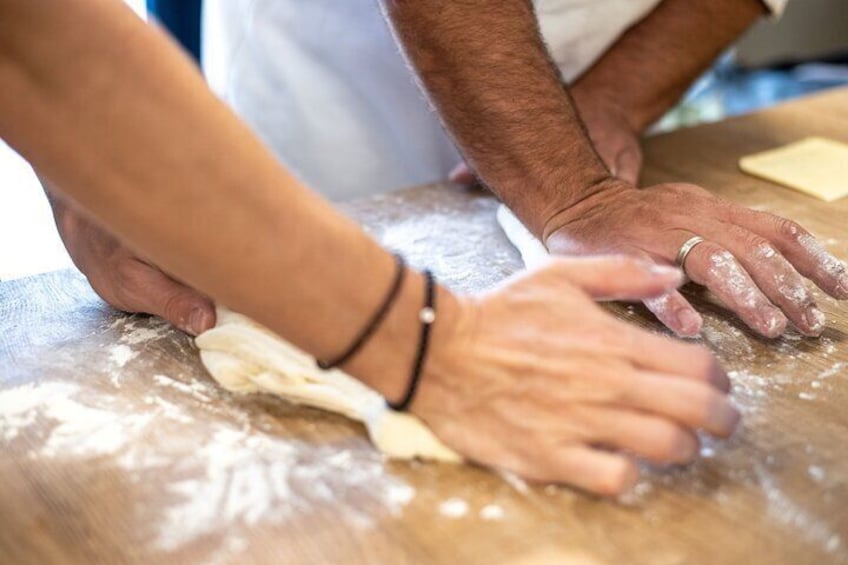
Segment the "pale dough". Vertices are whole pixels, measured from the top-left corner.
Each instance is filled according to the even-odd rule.
[[[824,138],[811,137],[784,147],[741,158],[740,167],[744,172],[797,190],[825,201],[831,202],[848,195],[848,145]]]
[[[453,462],[462,461],[459,456],[441,443],[422,421],[410,414],[389,410],[382,396],[356,379],[339,370],[323,371],[317,367],[314,358],[248,318],[219,306],[216,327],[198,336],[196,340],[202,360],[210,374],[227,389],[244,393],[261,392],[276,394],[293,402],[337,413],[364,423],[373,444],[390,458],[405,459],[419,458]]]
[[[497,213],[497,220],[507,237],[512,244],[519,252],[526,268],[533,269],[543,264],[549,260],[549,253],[545,247],[521,222],[513,213],[513,212],[503,204],[499,206]]]

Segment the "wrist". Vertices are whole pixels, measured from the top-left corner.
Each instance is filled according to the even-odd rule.
[[[584,219],[592,216],[593,212],[609,200],[618,198],[623,194],[637,189],[629,183],[613,177],[607,177],[588,189],[584,198],[577,202],[570,203],[560,208],[546,218],[541,234],[540,240],[550,250],[553,237],[566,226],[577,219]]]
[[[403,397],[409,386],[415,358],[418,352],[422,329],[421,312],[425,305],[425,282],[422,273],[409,269],[396,301],[383,322],[359,354],[355,356],[342,368],[379,392],[390,401],[396,401]],[[428,373],[438,361],[439,353],[450,339],[458,319],[459,299],[445,287],[436,284],[434,301],[436,318],[431,326],[429,343],[422,367],[421,388],[427,388]]]
[[[581,81],[575,84],[570,91],[576,107],[585,122],[591,120],[594,115],[605,114],[608,122],[612,116],[620,123],[626,124],[634,134],[639,135],[648,127],[653,120],[648,117],[651,113],[650,109],[641,107],[625,99],[619,89],[605,85],[597,85],[587,80],[586,82]]]

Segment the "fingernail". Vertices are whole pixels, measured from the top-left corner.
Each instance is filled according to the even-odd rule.
[[[683,283],[685,276],[682,270],[676,267],[660,265],[651,265],[649,268],[649,272],[654,276],[671,279],[670,280],[676,289],[678,287]]]
[[[198,335],[207,329],[209,322],[208,312],[202,308],[195,308],[190,314],[188,319],[187,330],[191,335],[196,336]]]
[[[676,450],[677,454],[677,461],[680,463],[688,463],[695,460],[700,451],[700,443],[696,438],[695,441],[684,441],[679,444]]]
[[[679,325],[679,335],[686,337],[695,337],[700,334],[703,322],[701,316],[689,309],[681,309],[676,314]]]
[[[839,277],[837,284],[836,289],[837,298],[842,299],[848,299],[848,272]]]
[[[825,327],[826,323],[826,318],[823,312],[815,306],[811,306],[804,312],[804,320],[808,327],[809,332],[817,336],[821,334]]]
[[[763,333],[766,337],[775,338],[783,334],[786,328],[788,320],[779,310],[771,307],[768,307],[761,310],[761,319],[763,323]]]
[[[712,413],[712,425],[718,437],[729,437],[737,428],[741,418],[739,411],[728,402],[722,409]]]

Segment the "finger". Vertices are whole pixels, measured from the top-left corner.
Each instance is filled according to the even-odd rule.
[[[680,337],[689,338],[697,337],[701,332],[703,325],[703,318],[679,291],[675,290],[661,296],[644,301],[644,305],[665,325]]]
[[[471,185],[476,182],[476,178],[467,165],[463,162],[461,162],[449,173],[449,181],[453,183],[464,185]]]
[[[605,496],[616,496],[624,493],[635,485],[640,474],[636,463],[626,455],[607,452],[589,447],[577,445],[568,445],[550,449],[544,458],[545,464],[543,469],[529,467],[518,473],[530,479],[543,482],[567,484],[586,491]]]
[[[726,438],[732,434],[739,421],[739,413],[725,394],[706,384],[665,374],[645,372],[639,372],[633,375],[626,375],[628,382],[622,389],[620,396],[616,400],[618,404],[670,419],[690,429],[701,429],[716,437]]]
[[[591,428],[591,442],[607,447],[622,450],[656,463],[665,464],[684,464],[694,460],[699,450],[699,442],[694,432],[666,419],[652,415],[619,408],[596,406],[579,409],[577,416]]]
[[[617,154],[615,162],[613,175],[624,181],[637,186],[642,164],[642,154],[639,146],[628,146],[623,149]]]
[[[688,338],[697,337],[701,332],[703,325],[703,319],[694,307],[676,289],[662,295],[644,300],[644,305],[667,327],[673,331],[680,337]],[[643,252],[634,250],[631,254],[641,258],[647,262],[654,262],[651,258]]]
[[[667,293],[677,288],[683,281],[683,274],[679,269],[658,265],[636,258],[624,256],[596,256],[579,258],[557,259],[551,264],[568,278],[569,282],[579,287],[596,300],[602,301],[623,300],[636,300],[656,297]]]
[[[735,256],[757,285],[772,302],[779,307],[800,331],[806,335],[819,336],[825,328],[825,317],[823,312],[818,308],[812,295],[807,289],[803,278],[795,269],[766,239],[739,226],[721,223],[716,226],[714,240],[726,248]]]
[[[812,280],[815,284],[829,295],[841,300],[848,299],[848,268],[845,263],[828,252],[810,233],[796,222],[765,212],[733,207],[731,211],[731,217],[735,223],[743,226],[771,242],[790,263],[804,276]]]
[[[718,297],[727,307],[735,312],[750,328],[767,337],[774,338],[785,332],[787,320],[783,313],[771,303],[767,297],[763,294],[742,266],[730,252],[717,244],[709,241],[698,245],[690,252],[685,265],[686,271],[693,281],[706,287]]]
[[[609,321],[615,326],[611,330],[625,348],[623,355],[638,367],[647,371],[671,375],[675,375],[709,384],[722,392],[730,391],[730,380],[713,353],[703,347],[694,344],[677,341],[642,330],[617,319]]]
[[[213,327],[215,323],[215,314],[214,305],[211,300],[191,288],[176,281],[158,269],[136,259],[130,259],[119,271],[119,280],[121,300],[127,310],[160,316],[181,330],[192,335],[197,335]]]

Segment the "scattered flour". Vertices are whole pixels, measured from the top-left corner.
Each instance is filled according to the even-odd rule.
[[[450,498],[440,504],[439,509],[440,514],[451,519],[458,519],[464,517],[468,512],[469,508],[467,502],[459,498]]]
[[[153,376],[154,382],[159,385],[172,388],[196,399],[202,402],[208,402],[212,400],[209,395],[210,391],[210,386],[195,379],[189,384],[177,380],[165,375],[157,374]]]
[[[760,464],[755,464],[754,470],[759,481],[760,486],[766,497],[769,515],[784,524],[792,528],[793,533],[797,533],[811,542],[821,546],[826,552],[833,553],[843,544],[840,535],[823,522],[793,501],[775,482],[771,475]]]
[[[44,421],[50,424],[42,429],[48,430],[38,455],[49,457],[86,457],[118,452],[139,435],[153,418],[153,414],[128,414],[116,406],[93,405],[77,398],[83,396],[81,387],[70,383],[48,383],[32,384],[0,392],[0,423],[2,427],[4,440],[10,441],[35,424]]]
[[[371,516],[380,508],[394,516],[413,500],[416,492],[413,488],[386,473],[383,459],[376,453],[357,453],[332,446],[315,447],[295,440],[287,440],[255,432],[250,433],[222,426],[200,447],[195,456],[183,462],[177,473],[186,472],[187,478],[170,483],[166,488],[174,501],[162,521],[158,543],[162,549],[172,550],[203,536],[241,525],[252,525],[261,521],[279,523],[295,515],[301,517],[331,502],[337,513],[349,523],[365,528],[374,526]]]
[[[736,300],[738,304],[743,305],[747,308],[754,308],[757,304],[758,290],[745,271],[728,250],[713,254],[710,258],[710,264],[709,273],[713,279],[723,281],[726,285],[727,292]]]
[[[808,467],[808,473],[811,478],[817,482],[822,482],[825,478],[826,474],[824,469],[821,467],[812,465]]]
[[[819,276],[823,276],[832,277],[839,281],[842,288],[848,290],[848,271],[845,264],[827,251],[823,245],[814,237],[808,234],[799,237],[798,241],[805,249],[810,254],[814,257],[818,264],[817,271]]]
[[[505,514],[503,508],[496,504],[488,504],[481,509],[479,514],[482,519],[488,521],[492,521],[499,520],[503,519]]]
[[[363,528],[374,527],[374,516],[399,514],[416,496],[415,489],[388,473],[383,459],[376,451],[355,452],[334,444],[318,445],[270,435],[243,425],[240,420],[226,421],[212,413],[212,432],[201,432],[190,409],[153,393],[137,400],[148,409],[142,412],[127,406],[127,399],[93,394],[90,390],[73,383],[43,382],[0,391],[0,441],[11,442],[26,434],[34,456],[79,460],[112,455],[117,466],[125,470],[131,481],[153,484],[168,495],[169,502],[162,514],[149,522],[155,524],[158,547],[171,551],[211,533],[229,533],[232,529],[262,521],[279,523],[293,516],[331,507],[350,525]],[[200,384],[187,385],[160,375],[153,381],[196,398]],[[165,421],[170,439],[167,443],[158,442]],[[185,444],[193,447],[186,456]]]

